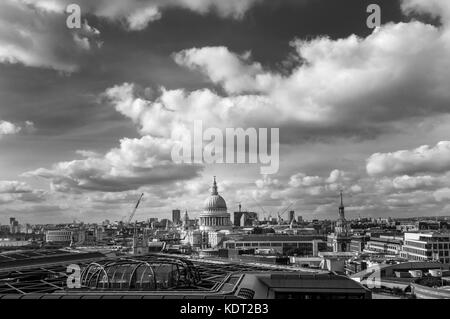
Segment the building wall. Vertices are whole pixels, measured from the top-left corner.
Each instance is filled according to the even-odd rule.
[[[46,242],[71,242],[73,234],[72,231],[62,230],[54,230],[50,231],[47,231],[46,236]]]
[[[318,256],[319,251],[325,251],[327,247],[326,242],[321,240],[303,241],[290,241],[274,240],[272,241],[226,241],[224,244],[225,248],[235,249],[250,248],[266,249],[270,249],[279,253],[284,254],[296,250],[300,255],[307,256]]]
[[[450,234],[426,233],[405,233],[405,237],[404,244],[400,253],[401,257],[411,260],[438,260],[443,263],[447,264],[450,263]]]

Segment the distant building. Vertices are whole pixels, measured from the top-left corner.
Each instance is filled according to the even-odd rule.
[[[181,222],[182,228],[182,229],[186,231],[192,229],[195,225],[196,221],[189,218],[189,216],[187,210],[186,210]]]
[[[0,238],[0,248],[11,247],[22,247],[31,245],[32,243],[31,241],[17,240],[10,240],[9,238],[3,239],[5,238]]]
[[[289,224],[293,222],[294,220],[295,222],[295,211],[290,211],[289,214]]]
[[[436,231],[441,229],[441,222],[437,221],[420,221],[416,222],[417,229],[420,231],[427,230],[434,230]]]
[[[366,236],[353,236],[351,239],[349,249],[350,252],[355,252],[360,253],[364,250],[367,243],[368,237]]]
[[[321,265],[321,268],[324,269],[335,272],[339,272],[344,273],[345,271],[345,266],[347,261],[350,260],[355,257],[356,254],[351,252],[320,252],[318,256],[323,258]]]
[[[172,220],[173,224],[177,225],[181,224],[181,213],[179,209],[174,209],[176,210],[172,210]]]
[[[46,242],[48,243],[63,244],[69,244],[72,242],[73,238],[73,232],[69,230],[48,230],[46,233]]]
[[[450,264],[450,233],[428,232],[418,232],[414,233],[404,233],[404,244],[400,253],[401,257],[411,260],[419,261],[430,260],[439,261],[446,264]]]
[[[312,256],[317,256],[320,251],[327,251],[327,244],[321,236],[300,236],[278,235],[246,235],[234,239],[225,241],[223,244],[224,248],[233,249],[255,249],[264,250],[268,249],[275,252],[287,255]]]
[[[14,217],[10,217],[10,232],[11,234],[15,234],[20,233],[20,227],[19,223]]]
[[[400,222],[397,226],[396,224],[396,229],[401,232],[407,232],[416,231],[418,230],[418,226],[416,224],[412,223],[408,223]]]
[[[241,208],[241,204],[239,204],[239,211],[233,213],[233,226],[238,227],[246,227],[253,226],[256,221],[258,220],[258,216],[256,212],[242,211]]]
[[[399,255],[402,249],[403,240],[397,238],[388,236],[382,236],[378,237],[371,237],[366,246],[363,252],[376,253],[380,253],[392,255]]]

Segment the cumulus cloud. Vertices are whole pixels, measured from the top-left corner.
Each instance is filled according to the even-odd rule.
[[[176,139],[190,131],[195,120],[201,120],[206,126],[219,128],[234,127],[277,127],[278,120],[277,111],[268,99],[262,96],[244,95],[233,97],[223,97],[208,89],[204,89],[188,92],[182,89],[172,90],[161,89],[161,95],[154,100],[149,99],[142,95],[136,85],[129,83],[125,83],[106,90],[105,95],[117,111],[128,117],[140,126],[140,133],[154,136],[171,137]]]
[[[161,14],[158,9],[157,7],[148,7],[141,11],[138,11],[131,14],[127,19],[129,26],[130,30],[141,30],[145,29],[150,22],[153,21],[157,20],[161,18]]]
[[[172,8],[183,8],[200,14],[215,13],[221,17],[240,19],[250,7],[262,0],[231,0],[225,1],[209,0],[129,0],[126,3],[120,0],[102,0],[96,1],[80,0],[76,2],[82,9],[82,11],[113,21],[126,21],[130,30],[140,30],[145,27],[151,22],[160,19],[162,15],[161,11]],[[23,2],[33,5],[38,8],[53,12],[64,12],[66,7],[74,1],[68,0],[61,0],[57,1],[51,0],[23,0]]]
[[[46,200],[47,193],[42,190],[38,190],[34,189],[25,182],[13,181],[0,181],[0,204],[12,203],[17,201],[28,202],[42,202]]]
[[[22,132],[23,133],[31,133],[35,131],[35,127],[33,122],[29,121],[26,121],[26,122],[22,124],[14,123],[7,121],[0,120],[0,138],[5,135],[14,135]]]
[[[450,21],[450,3],[446,0],[402,0],[401,6],[404,12],[412,14],[412,13],[416,13],[429,14],[435,17],[443,17],[442,22],[448,24]]]
[[[277,118],[284,119],[285,123],[293,122],[298,127],[330,130],[344,127],[352,131],[360,131],[375,130],[382,125],[393,121],[423,115],[424,104],[429,114],[448,111],[447,101],[450,96],[447,89],[450,82],[449,73],[440,71],[449,68],[450,41],[446,35],[448,30],[414,21],[409,23],[389,24],[383,26],[364,39],[353,35],[347,38],[334,40],[324,37],[307,40],[298,39],[291,42],[301,63],[287,75],[275,71],[265,70],[262,65],[251,60],[248,53],[240,54],[232,52],[224,47],[214,47],[194,48],[182,51],[174,55],[175,61],[180,65],[203,72],[212,82],[218,85],[235,98],[240,94],[252,92],[264,102],[260,109],[269,117],[274,108],[277,112]],[[265,105],[271,105],[267,111]]]
[[[448,188],[443,188],[435,191],[433,194],[434,198],[439,202],[443,201],[450,200],[450,188],[446,187]]]
[[[0,63],[19,63],[32,67],[41,67],[69,73],[77,71],[79,67],[78,62],[80,55],[90,51],[95,47],[101,47],[100,30],[90,26],[85,19],[81,29],[67,29],[66,24],[66,7],[74,2],[70,0],[6,0],[0,2]],[[257,0],[230,0],[226,1],[204,0],[134,0],[125,2],[117,0],[107,0],[95,1],[81,0],[76,2],[80,7],[83,15],[91,15],[114,22],[123,23],[128,30],[138,31],[146,28],[150,22],[160,19],[162,15],[161,11],[167,8],[177,7],[203,14],[210,12],[215,12],[222,17],[240,18]]]
[[[270,75],[265,74],[261,64],[251,61],[250,51],[241,55],[232,53],[225,47],[204,47],[202,48],[195,48],[184,50],[174,54],[174,60],[179,64],[194,70],[199,70],[204,72],[215,83],[221,84],[228,93],[242,93],[243,91],[256,92],[261,91],[264,80],[259,77],[265,77],[269,80],[267,84],[270,84]]]
[[[372,176],[389,176],[406,174],[408,175],[412,175],[420,173],[440,173],[450,171],[450,141],[441,141],[433,147],[426,145],[424,145],[412,150],[404,150],[388,153],[375,153],[368,158],[366,165],[367,173]]]
[[[142,186],[192,178],[198,175],[203,167],[196,165],[178,165],[172,162],[170,153],[174,142],[167,139],[156,138],[146,135],[139,139],[133,139],[125,138],[121,140],[120,147],[111,150],[101,157],[96,154],[82,153],[87,157],[83,159],[57,163],[50,169],[42,168],[25,173],[25,177],[36,176],[50,180],[53,190],[63,192],[97,191],[116,192],[137,189]]]
[[[7,121],[4,121],[0,120],[0,139],[2,135],[11,135],[19,133],[21,129],[21,127],[17,125]]]
[[[91,26],[85,21],[80,30],[69,30],[66,26],[66,17],[60,3],[53,1],[7,0],[0,3],[0,63],[20,63],[28,66],[49,68],[65,72],[74,72],[78,67],[76,59],[79,54],[91,48],[91,41],[95,42],[99,35],[99,31]]]
[[[0,193],[3,194],[11,194],[24,193],[28,193],[32,191],[31,187],[27,184],[23,182],[13,181],[0,181]]]

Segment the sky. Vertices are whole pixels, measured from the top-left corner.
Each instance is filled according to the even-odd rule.
[[[288,207],[306,219],[333,219],[337,217],[340,189],[344,192],[347,218],[430,216],[450,215],[450,1],[444,0],[349,0],[344,2],[332,0],[134,0],[128,1],[6,0],[0,2],[0,223],[5,224],[12,215],[24,223],[118,220],[130,213],[141,192],[145,197],[136,214],[138,220],[170,217],[172,209],[187,210],[191,217],[197,216],[210,192],[213,176],[217,176],[219,192],[226,200],[229,212],[235,211],[241,202],[243,209],[259,212],[261,217],[274,216]],[[194,121],[201,121],[209,128],[280,128],[279,170],[275,174],[261,175],[259,164],[178,164],[171,159],[171,149],[183,135],[189,134]],[[80,29],[68,29],[66,8],[71,2],[81,7],[82,25]],[[367,27],[367,5],[377,3],[381,9],[381,26],[373,29]]]

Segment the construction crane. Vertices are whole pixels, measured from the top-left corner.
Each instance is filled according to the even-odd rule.
[[[134,208],[130,214],[128,216],[126,220],[125,225],[129,225],[131,222],[137,210],[142,199],[144,195],[144,193],[142,193],[139,198]]]
[[[278,213],[278,222],[281,223],[283,214],[295,203],[293,202],[291,202],[280,214],[278,211],[277,215]]]
[[[280,214],[278,211],[277,215],[278,213],[278,223],[281,224],[283,214],[293,205],[297,203],[300,199],[296,200],[295,202],[291,202]],[[291,220],[290,223],[292,222]]]

